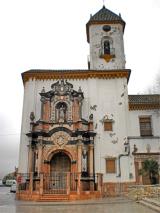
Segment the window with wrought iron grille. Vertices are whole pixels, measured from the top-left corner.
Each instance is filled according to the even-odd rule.
[[[115,158],[111,159],[113,158],[109,159],[106,159],[106,173],[116,173],[116,159]]]
[[[139,117],[140,131],[140,135],[143,136],[152,136],[152,127],[151,120],[151,116],[146,116],[144,117]]]

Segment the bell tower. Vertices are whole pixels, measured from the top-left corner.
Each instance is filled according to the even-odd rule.
[[[87,35],[87,40],[90,45],[90,69],[97,70],[106,70],[125,69],[125,60],[124,47],[123,36],[125,25],[125,23],[121,17],[121,15],[117,15],[103,6],[104,7],[95,14],[96,15],[91,15],[90,19],[86,25]]]

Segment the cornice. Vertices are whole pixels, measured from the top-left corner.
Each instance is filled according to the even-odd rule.
[[[130,136],[126,137],[130,140],[133,140],[131,139],[136,140],[134,139],[138,140],[137,139],[143,140],[148,139],[160,139],[160,136]]]
[[[148,153],[142,152],[144,153],[133,153],[133,155],[138,156],[143,156],[144,154],[144,156],[148,155],[149,156],[156,155],[160,155],[160,152],[154,152],[156,153],[152,152]]]
[[[22,77],[23,81],[24,84],[31,79],[42,80],[47,80],[54,79],[52,80],[65,79],[87,79],[91,78],[106,79],[123,78],[127,78],[127,81],[129,81],[131,70],[127,69],[124,69],[120,70],[67,70],[63,71],[51,70],[32,70],[22,73]]]
[[[129,109],[130,111],[139,110],[149,110],[156,109],[160,109],[160,102],[159,104],[157,103],[151,103],[147,104],[149,103],[143,104],[141,104],[137,103],[139,104],[133,103],[129,103]]]

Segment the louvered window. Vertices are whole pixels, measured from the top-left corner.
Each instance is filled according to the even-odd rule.
[[[139,117],[140,129],[140,135],[143,136],[152,136],[152,131],[151,120],[151,116],[146,116],[148,117]]]

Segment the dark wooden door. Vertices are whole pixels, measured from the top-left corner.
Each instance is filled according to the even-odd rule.
[[[61,152],[56,154],[55,154],[52,159],[51,162],[51,173],[55,172],[59,172],[63,173],[70,172],[71,170],[71,163],[70,159],[65,153]]]
[[[60,152],[56,154],[52,157],[51,164],[50,183],[50,188],[53,194],[54,193],[59,194],[66,193],[67,187],[67,172],[70,172],[71,170],[71,163],[70,159],[65,153],[61,152]]]

